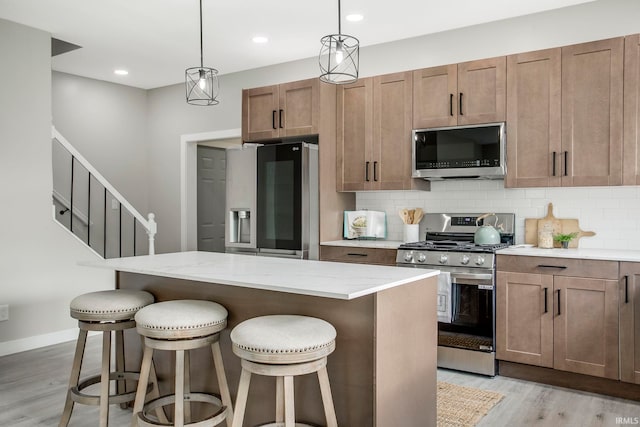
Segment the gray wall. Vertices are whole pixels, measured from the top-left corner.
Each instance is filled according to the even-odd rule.
[[[107,272],[77,266],[78,259],[95,259],[94,255],[52,220],[51,195],[52,186],[51,153],[51,89],[50,34],[0,19],[0,133],[0,193],[3,197],[0,212],[0,304],[9,304],[10,320],[0,323],[0,354],[67,339],[76,333],[75,323],[68,315],[69,300],[81,293],[113,286],[113,276]]]

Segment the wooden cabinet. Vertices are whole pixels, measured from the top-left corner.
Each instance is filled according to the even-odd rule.
[[[620,266],[621,283],[619,299],[620,303],[620,372],[622,381],[631,383],[640,384],[640,263],[622,262]]]
[[[560,370],[613,379],[619,379],[618,300],[618,262],[499,255],[497,259],[496,326],[497,359],[552,368]]]
[[[419,129],[424,128],[497,122],[505,121],[506,73],[506,57],[497,57],[451,65],[428,68],[413,71],[413,128]]]
[[[301,135],[317,134],[319,125],[319,110],[320,106],[319,91],[320,82],[317,78],[277,85],[243,90],[242,105],[242,137],[244,141],[255,141]]]
[[[375,248],[369,248],[342,246],[336,246],[320,245],[320,260],[327,261],[355,263],[395,266],[397,249]]]
[[[411,179],[411,108],[412,86],[411,72],[407,72],[360,79],[352,84],[338,86],[337,94],[337,191],[390,190],[429,189],[428,181]]]
[[[562,148],[560,169],[562,186],[583,186],[616,185],[622,184],[622,159],[623,101],[623,54],[624,38],[611,39],[569,46],[562,48]]]
[[[561,182],[559,164],[561,148],[561,48],[512,55],[507,57],[507,174],[505,180],[505,187],[546,187],[559,186]]]
[[[640,185],[640,35],[633,35],[625,37],[624,70],[624,135],[623,184],[628,185]]]

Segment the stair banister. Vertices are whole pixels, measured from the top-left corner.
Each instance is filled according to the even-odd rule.
[[[157,226],[154,213],[149,213],[147,219],[142,215],[102,176],[74,147],[60,134],[54,126],[52,126],[52,139],[56,139],[102,186],[123,206],[129,211],[144,228],[148,236],[148,247],[149,255],[155,254],[155,236],[157,232]]]

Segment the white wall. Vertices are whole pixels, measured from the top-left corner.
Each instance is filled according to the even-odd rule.
[[[78,260],[94,259],[94,255],[53,221],[51,203],[52,180],[51,161],[51,99],[50,34],[0,19],[0,95],[0,193],[3,197],[0,212],[0,304],[9,304],[9,321],[0,322],[0,355],[27,349],[74,337],[77,333],[76,324],[69,316],[69,303],[72,298],[83,292],[113,287],[113,273],[77,266]]]

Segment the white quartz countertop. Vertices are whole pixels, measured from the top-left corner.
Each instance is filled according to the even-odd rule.
[[[562,249],[560,248],[546,249],[535,247],[524,247],[520,245],[516,245],[511,247],[497,251],[497,255],[510,255],[533,256],[547,257],[568,258],[584,259],[605,260],[617,261],[640,262],[640,250],[627,250],[605,249],[581,248]]]
[[[371,294],[418,280],[438,275],[440,270],[404,268],[397,267],[329,262],[207,252],[182,252],[83,262],[81,265],[106,268],[118,271],[127,272],[243,287],[348,300]]]
[[[329,241],[321,242],[321,245],[330,246],[348,247],[367,248],[395,249],[397,249],[403,242],[399,241],[387,240],[337,240],[335,241]]]

